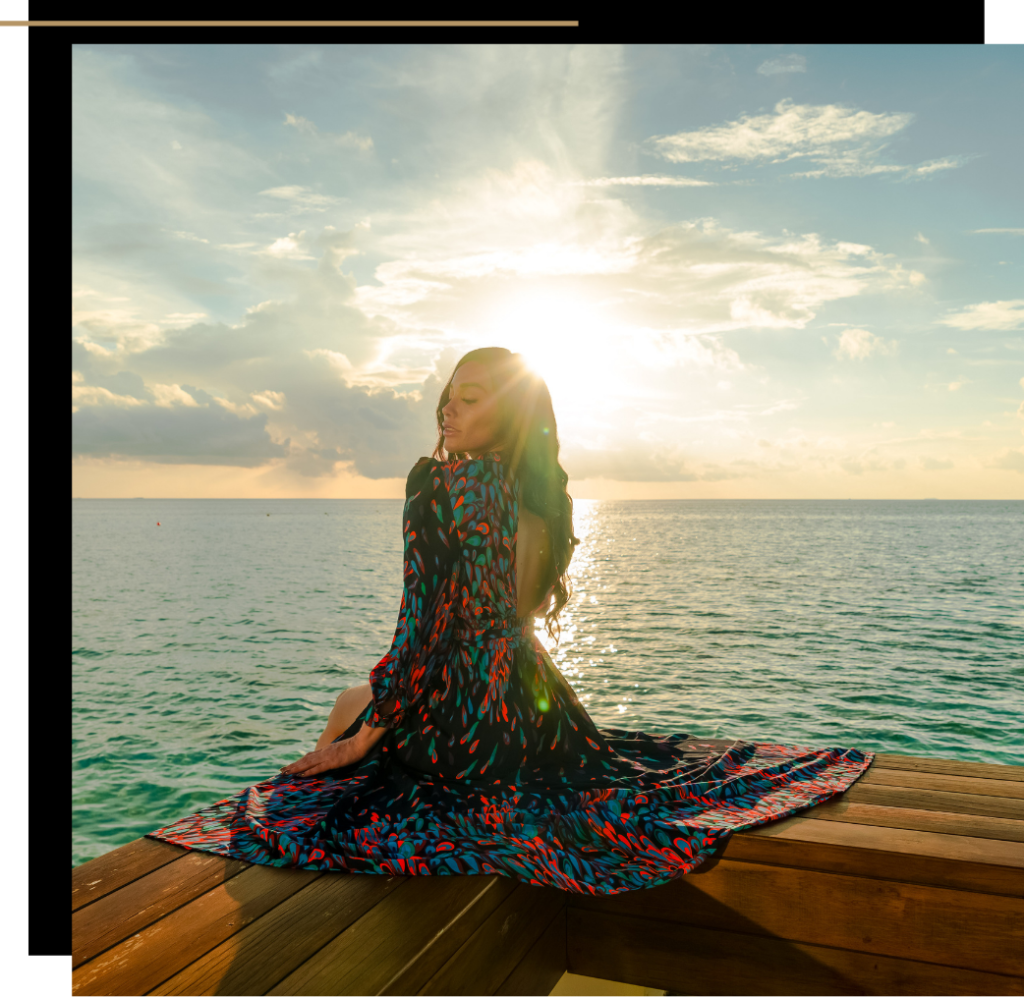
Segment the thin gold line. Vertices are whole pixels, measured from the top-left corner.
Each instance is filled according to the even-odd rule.
[[[138,27],[203,26],[299,26],[320,27],[324,26],[383,27],[395,27],[466,26],[489,27],[550,26],[579,27],[579,21],[80,21],[30,20],[26,21],[0,21],[0,26],[134,26]]]

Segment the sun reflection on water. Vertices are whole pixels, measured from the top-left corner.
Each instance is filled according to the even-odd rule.
[[[601,664],[593,655],[614,654],[617,650],[611,642],[605,647],[597,647],[599,635],[585,632],[593,626],[587,611],[589,606],[598,604],[596,592],[602,580],[594,541],[599,523],[601,500],[573,500],[573,529],[580,542],[575,549],[569,570],[572,593],[559,618],[560,636],[557,643],[538,627],[538,638],[554,662],[581,700],[585,702],[592,697],[587,688],[595,681],[590,670]],[[619,706],[620,714],[626,707]]]

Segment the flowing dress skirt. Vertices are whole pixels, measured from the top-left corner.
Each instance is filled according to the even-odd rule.
[[[496,678],[486,670],[496,655],[486,641],[465,640],[455,645],[460,667],[448,674],[477,676],[476,681],[440,682],[416,720],[390,730],[359,763],[308,778],[278,775],[150,833],[149,837],[258,864],[303,869],[391,875],[498,874],[579,893],[611,894],[664,884],[695,869],[732,833],[786,817],[842,793],[869,767],[874,755],[851,748],[795,746],[597,727],[535,636],[523,634],[513,649],[514,666],[500,683],[502,696],[490,695]],[[341,737],[352,737],[362,722],[361,716]]]

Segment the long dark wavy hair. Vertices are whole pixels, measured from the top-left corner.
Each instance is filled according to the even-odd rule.
[[[502,460],[512,478],[519,481],[520,499],[528,509],[544,520],[550,536],[555,573],[553,599],[544,620],[547,632],[556,642],[561,634],[557,618],[571,596],[571,582],[567,573],[574,549],[580,542],[573,532],[572,500],[566,489],[568,475],[558,461],[559,447],[556,422],[549,391],[544,381],[526,365],[521,355],[498,346],[471,350],[457,362],[442,391],[436,410],[438,438],[433,457],[444,460],[451,456],[444,448],[443,409],[449,402],[452,381],[458,369],[467,362],[479,362],[489,370],[498,398],[498,437],[493,443],[494,448],[501,448]]]

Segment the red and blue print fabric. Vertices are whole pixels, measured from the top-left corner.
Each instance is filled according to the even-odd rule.
[[[803,747],[644,733],[596,726],[533,632],[530,620],[517,619],[516,551],[519,493],[496,452],[477,459],[421,460],[409,474],[404,515],[404,594],[392,647],[371,672],[372,703],[342,737],[352,736],[364,721],[389,728],[367,756],[356,764],[310,777],[276,776],[147,835],[161,840],[265,865],[388,875],[498,874],[579,893],[611,894],[664,884],[693,870],[731,833],[782,818],[829,799],[848,788],[873,760],[873,754],[852,749]]]

